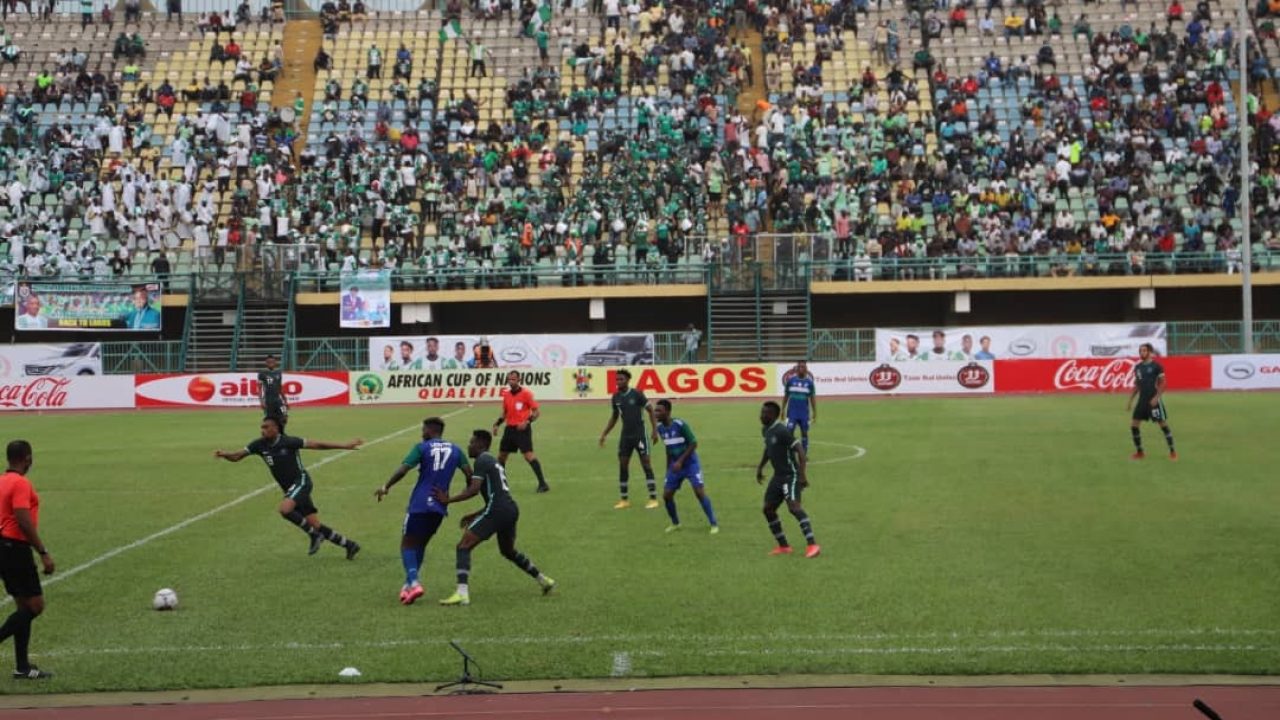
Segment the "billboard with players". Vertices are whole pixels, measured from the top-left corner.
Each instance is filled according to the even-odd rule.
[[[105,409],[130,409],[135,407],[134,388],[134,379],[132,375],[56,376],[48,375],[36,377],[0,378],[0,411],[27,411]]]
[[[102,375],[101,343],[73,343],[69,344],[21,344],[0,346],[0,379],[18,377]]]
[[[991,361],[938,361],[927,364],[904,362],[858,362],[808,363],[808,370],[815,377],[816,396],[881,395],[904,394],[938,395],[947,394],[989,394],[995,392],[994,367]],[[778,365],[777,372],[779,395],[784,388],[783,377],[794,369],[792,365]]]
[[[997,393],[1016,392],[1129,392],[1132,388],[1134,368],[1139,361],[1136,356],[1112,359],[1089,358],[1018,360],[996,360],[995,365],[995,385]],[[1169,390],[1206,390],[1211,388],[1212,363],[1210,356],[1172,356],[1157,358],[1165,371]]]
[[[1119,358],[1137,356],[1140,344],[1151,342],[1157,355],[1165,355],[1167,348],[1165,323],[1075,324],[1060,325],[893,328],[876,328],[876,359],[881,362],[952,361],[1053,358]]]
[[[162,322],[161,303],[161,287],[159,283],[82,283],[25,281],[17,283],[14,296],[15,329],[26,331],[93,331],[110,330],[133,331],[160,331]]]
[[[758,397],[779,395],[779,368],[773,363],[747,364],[664,365],[630,369],[633,375],[631,385],[651,398],[736,397]],[[563,386],[568,398],[585,399],[607,399],[617,390],[617,369],[580,366],[561,370]]]
[[[465,335],[377,336],[369,338],[369,369],[376,371],[415,370],[455,370],[473,368],[557,368],[576,365],[589,366],[652,365],[654,361],[654,337],[652,333],[496,335],[492,336]]]
[[[509,369],[471,369],[350,372],[349,377],[349,400],[352,405],[415,403],[497,402],[501,400],[501,391],[506,385]],[[521,383],[530,389],[538,400],[551,400],[566,399],[558,370],[548,369],[521,369]]]
[[[256,373],[203,373],[205,374],[137,375],[135,385],[137,407],[214,407],[251,408],[259,406],[259,386]],[[285,373],[282,389],[291,407],[314,405],[348,405],[348,380],[346,372],[308,372],[304,373]]]
[[[340,328],[350,328],[389,327],[391,318],[391,278],[389,270],[367,270],[353,273],[342,273],[340,280],[341,295],[340,310]]]
[[[1280,354],[1255,355],[1216,355],[1212,357],[1212,389],[1219,390],[1280,389]]]

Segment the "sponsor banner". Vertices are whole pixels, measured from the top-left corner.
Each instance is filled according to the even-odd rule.
[[[84,375],[70,377],[52,376],[0,379],[0,411],[107,409],[130,409],[135,407],[134,390],[134,375]]]
[[[58,345],[26,344],[0,346],[0,379],[25,377],[102,375],[101,343],[76,343]]]
[[[573,334],[470,336],[385,336],[369,338],[369,368],[374,371],[485,368],[555,368],[575,366],[653,365],[654,338],[652,334],[636,333],[632,334]]]
[[[778,381],[780,376],[777,366],[771,363],[743,364],[662,365],[632,369],[631,385],[651,398],[742,397],[776,396],[780,393]],[[608,399],[616,390],[617,369],[584,367],[563,369],[564,391],[569,398],[586,399]]]
[[[1267,389],[1280,389],[1280,354],[1254,355],[1213,355],[1212,360],[1212,388],[1216,390]]]
[[[350,403],[354,405],[404,403],[499,402],[510,369],[456,369],[446,370],[353,372],[349,373]],[[521,369],[521,384],[532,391],[538,401],[563,399],[567,398],[560,380],[560,369]]]
[[[995,391],[993,362],[985,361],[937,361],[927,365],[909,362],[884,363],[864,362],[809,363],[807,367],[816,380],[816,393],[818,397],[829,396],[907,394],[989,394]],[[779,393],[784,389],[783,376],[791,372],[794,366],[780,365],[777,369]]]
[[[1139,324],[1089,324],[1010,326],[982,326],[943,328],[936,327],[876,329],[876,359],[881,362],[927,361],[947,360],[955,361],[1053,358],[1121,358],[1138,356],[1139,345],[1149,342],[1154,346],[1157,356],[1166,354],[1166,326],[1162,323]]]
[[[391,316],[391,277],[389,271],[379,270],[370,270],[354,273],[343,273],[339,281],[342,292],[340,307],[340,328],[353,328],[389,327]]]
[[[256,373],[204,373],[206,374],[136,375],[136,402],[138,407],[259,407],[259,386]],[[314,405],[348,405],[348,391],[347,372],[318,372],[314,373],[284,373],[283,391],[291,407]]]
[[[1000,393],[1011,392],[1128,392],[1132,389],[1134,368],[1140,360],[1136,357],[1111,359],[1085,358],[1046,360],[999,360],[995,362],[996,391]],[[1168,390],[1202,390],[1211,388],[1211,361],[1209,356],[1170,356],[1156,359],[1165,369]]]
[[[161,327],[161,287],[159,283],[124,284],[113,283],[18,282],[15,291],[15,329],[20,330],[90,330],[159,331]]]

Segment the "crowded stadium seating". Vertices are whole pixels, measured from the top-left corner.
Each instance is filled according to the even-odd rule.
[[[754,257],[759,260],[918,263],[925,278],[1010,273],[1048,275],[1238,270],[1241,222],[1235,180],[1237,108],[1229,9],[1215,1],[1187,7],[1177,20],[1162,1],[938,4],[925,6],[868,2],[673,2],[665,12],[648,2],[592,2],[517,3],[509,14],[481,2],[333,4],[322,7],[315,81],[294,97],[276,92],[286,28],[262,2],[178,25],[149,12],[136,21],[9,15],[0,44],[4,154],[0,213],[10,272],[34,274],[149,274],[161,250],[171,272],[271,265],[326,272],[362,265],[465,272],[530,265],[560,271],[584,264],[631,265],[644,270]],[[1264,106],[1257,113],[1254,245],[1264,260],[1277,248],[1276,122]],[[1269,4],[1254,8],[1264,50],[1277,49]],[[1274,98],[1270,65],[1262,57],[1249,73]],[[802,238],[764,253],[760,241],[776,234]],[[243,62],[223,58],[233,41]]]

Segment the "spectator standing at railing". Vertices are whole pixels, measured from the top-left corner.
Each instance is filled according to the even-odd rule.
[[[688,364],[696,362],[702,337],[702,332],[696,328],[694,324],[690,323],[686,331],[681,337],[685,346],[685,352],[681,362]]]

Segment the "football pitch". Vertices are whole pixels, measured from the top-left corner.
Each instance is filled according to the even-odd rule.
[[[603,450],[595,444],[609,412],[606,404],[545,404],[534,438],[553,491],[537,496],[529,465],[513,455],[507,471],[521,511],[519,545],[560,587],[547,598],[488,542],[473,553],[471,607],[449,609],[435,604],[453,591],[456,522],[448,521],[429,547],[423,575],[428,595],[412,607],[400,606],[399,531],[412,474],[380,505],[372,495],[416,441],[425,414],[448,414],[447,438],[464,445],[471,429],[491,425],[497,405],[295,410],[288,430],[307,439],[368,442],[356,453],[304,451],[322,520],[364,546],[353,562],[332,544],[309,558],[306,537],[275,514],[279,493],[258,457],[234,465],[212,458],[214,449],[238,449],[258,435],[256,411],[4,414],[0,437],[29,439],[36,449],[32,479],[41,496],[41,531],[59,567],[46,586],[47,612],[34,624],[33,661],[58,674],[48,683],[6,684],[5,693],[246,686],[337,681],[340,668],[357,667],[366,682],[452,680],[460,664],[446,641],[459,640],[495,679],[795,673],[985,674],[990,673],[1280,673],[1280,486],[1276,481],[1276,394],[1172,394],[1168,403],[1181,460],[1169,462],[1157,427],[1145,426],[1148,460],[1134,463],[1121,395],[820,401],[806,504],[824,555],[773,557],[753,471],[761,452],[758,401],[678,401],[674,414],[692,424],[722,532],[714,537],[688,488],[677,495],[684,529],[667,535],[664,510],[611,509],[617,498],[616,432]],[[150,597],[160,587],[175,587],[182,603],[176,612],[153,612]],[[643,473],[632,462],[632,495],[643,502]],[[794,519],[782,513],[792,544],[804,544]],[[455,520],[480,502],[453,509]],[[0,668],[12,651],[0,644]]]

